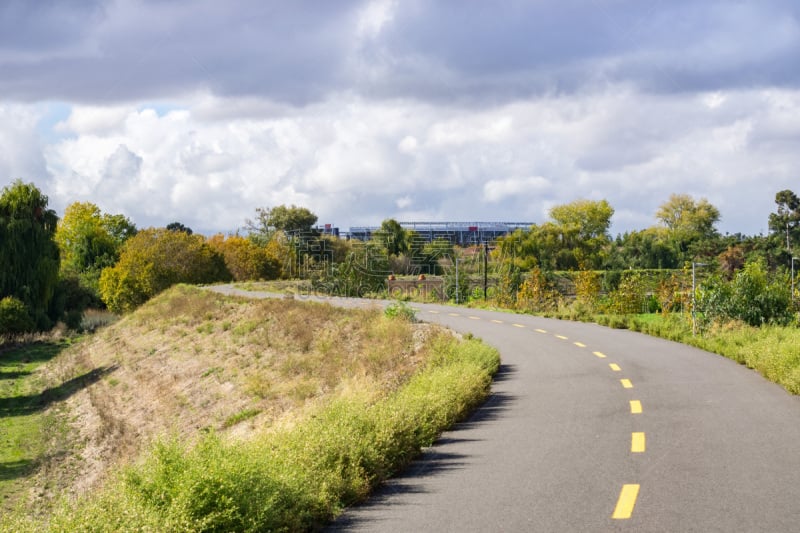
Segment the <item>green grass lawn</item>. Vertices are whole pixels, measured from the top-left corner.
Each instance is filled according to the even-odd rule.
[[[46,430],[49,422],[44,414],[44,409],[52,399],[52,391],[45,390],[36,372],[37,368],[57,355],[68,343],[38,343],[0,352],[0,509],[6,509],[14,505],[17,496],[25,484],[19,482],[34,471],[45,448]]]

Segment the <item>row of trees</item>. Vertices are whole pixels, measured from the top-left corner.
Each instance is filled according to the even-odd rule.
[[[468,274],[477,270],[482,250],[459,250],[446,240],[429,242],[392,219],[385,220],[369,242],[347,241],[319,234],[314,228],[318,217],[306,208],[291,205],[257,209],[255,218],[245,221],[244,235],[203,237],[177,221],[162,228],[139,229],[124,215],[104,213],[89,201],[69,204],[61,221],[48,206],[48,198],[33,185],[18,181],[3,189],[0,199],[0,332],[49,328],[56,320],[64,320],[74,327],[86,305],[105,305],[118,313],[131,310],[165,288],[177,282],[202,283],[297,277],[311,278],[321,290],[349,295],[383,291],[387,274],[446,274],[448,294],[461,300],[469,296]],[[609,229],[614,210],[607,201],[580,200],[552,208],[549,221],[513,233],[495,242],[490,260],[498,304],[530,310],[564,292],[554,273],[561,271],[573,272],[568,283],[588,294],[597,281],[598,293],[613,294],[630,275],[610,275],[623,270],[679,270],[696,261],[712,264],[719,278],[713,290],[724,300],[734,299],[735,289],[730,286],[742,271],[753,277],[758,263],[770,288],[774,276],[784,275],[793,247],[800,242],[800,199],[789,190],[776,194],[777,210],[769,216],[770,235],[753,237],[720,235],[716,228],[720,212],[705,199],[696,200],[687,195],[674,195],[657,210],[655,226],[610,238]],[[715,298],[703,296],[707,316],[740,316],[729,307],[713,304]],[[457,256],[464,273],[457,286],[452,276]],[[651,295],[663,290],[651,282],[646,291]],[[786,315],[766,313],[778,320]]]
[[[715,226],[719,219],[719,211],[704,198],[698,201],[687,195],[674,195],[657,210],[656,218],[660,224],[640,231],[629,232],[612,239],[608,232],[614,209],[604,200],[598,201],[580,200],[553,208],[550,212],[551,220],[514,233],[500,240],[497,253],[510,264],[526,271],[536,266],[546,270],[564,270],[593,269],[610,270],[626,268],[653,269],[668,269],[681,268],[684,263],[698,257],[707,257],[718,253],[731,241],[721,238]]]
[[[657,224],[646,229],[624,233],[612,239],[608,232],[614,209],[605,201],[581,200],[552,208],[550,214],[551,220],[524,230],[519,230],[499,241],[496,253],[499,259],[524,271],[528,271],[535,266],[547,271],[590,269],[608,270],[631,269],[681,269],[687,262],[712,260],[718,262],[721,269],[729,274],[741,268],[748,261],[762,259],[771,270],[789,263],[792,249],[800,245],[800,199],[791,191],[785,190],[776,194],[777,211],[769,216],[770,233],[766,236],[721,235],[716,227],[720,217],[719,210],[704,199],[696,200],[688,195],[672,195],[655,213]]]
[[[769,216],[770,235],[764,236],[721,235],[716,228],[720,212],[705,199],[696,200],[687,195],[673,195],[656,212],[657,226],[611,238],[608,229],[613,211],[606,202],[580,201],[554,208],[550,214],[552,220],[512,234],[500,240],[495,253],[501,273],[497,296],[506,306],[539,311],[550,310],[564,302],[563,279],[569,278],[567,283],[579,306],[588,304],[596,311],[623,313],[660,309],[672,312],[677,301],[684,310],[694,305],[701,322],[737,320],[753,325],[768,323],[789,323],[796,314],[790,274],[792,251],[800,242],[800,200],[792,191],[785,190],[776,194],[777,211]],[[700,284],[696,301],[688,296],[691,264],[701,265]],[[581,294],[581,284],[601,270],[603,275],[596,274],[597,285],[593,295]],[[562,273],[559,287],[557,271],[573,271],[574,275]]]
[[[119,257],[115,263],[102,269],[97,285],[97,291],[108,308],[116,312],[129,312],[159,292],[177,283],[207,284],[217,282],[276,279],[291,276],[297,271],[296,260],[299,241],[293,234],[311,234],[316,217],[305,208],[280,206],[272,210],[258,209],[256,221],[248,221],[248,236],[218,234],[207,238],[178,223],[173,223],[164,228],[151,228],[140,231],[125,241],[119,251]]]
[[[18,180],[3,189],[0,195],[0,334],[49,329],[58,320],[74,328],[79,327],[82,313],[88,306],[105,306],[116,312],[130,311],[160,291],[176,283],[208,283],[233,280],[270,279],[289,276],[296,272],[293,234],[309,235],[317,217],[305,208],[280,206],[272,210],[257,210],[257,223],[250,222],[248,237],[215,235],[209,238],[197,234],[177,221],[162,228],[137,229],[134,223],[123,215],[103,213],[95,204],[77,201],[67,207],[61,221],[48,205],[49,200],[35,185]]]
[[[489,263],[493,288],[489,291],[498,305],[528,311],[551,311],[569,305],[590,312],[625,313],[661,310],[666,312],[691,309],[694,304],[704,320],[739,320],[754,325],[768,322],[785,323],[795,315],[788,271],[792,248],[800,237],[800,200],[789,190],[776,194],[777,212],[770,215],[770,235],[764,236],[721,235],[716,227],[720,217],[719,210],[704,199],[697,200],[687,195],[673,195],[655,212],[656,226],[610,238],[609,229],[614,210],[607,201],[580,200],[552,208],[549,220],[515,232],[495,242]],[[315,284],[319,289],[339,294],[358,295],[383,291],[385,274],[444,273],[447,296],[465,301],[471,296],[482,297],[483,290],[474,290],[469,277],[485,277],[482,249],[455,249],[447,242],[427,243],[392,219],[384,221],[370,242],[352,247],[348,262],[333,265]],[[695,305],[690,297],[692,263],[701,263],[701,295]],[[461,263],[461,277],[457,281],[453,262],[457,256]]]

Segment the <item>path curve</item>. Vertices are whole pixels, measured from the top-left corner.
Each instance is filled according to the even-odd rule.
[[[693,348],[629,331],[530,316],[429,304],[413,304],[419,317],[480,338],[499,349],[503,360],[488,401],[467,421],[447,432],[404,474],[387,482],[368,502],[346,511],[330,528],[335,531],[487,531],[784,532],[800,529],[800,400],[736,362]],[[386,305],[385,301],[318,298],[338,306]],[[215,290],[233,293],[230,287]],[[247,291],[248,296],[266,296]]]

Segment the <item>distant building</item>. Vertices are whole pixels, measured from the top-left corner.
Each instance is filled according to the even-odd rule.
[[[474,245],[492,241],[516,230],[529,228],[534,223],[528,222],[398,222],[404,229],[414,231],[422,239],[429,242],[439,239],[444,239],[455,245],[464,246]],[[347,237],[364,241],[370,240],[373,234],[381,228],[377,226],[362,226],[360,227],[351,227]]]
[[[340,235],[340,231],[338,227],[335,227],[331,224],[325,224],[320,226],[316,226],[315,230],[322,235],[334,236],[338,238]]]

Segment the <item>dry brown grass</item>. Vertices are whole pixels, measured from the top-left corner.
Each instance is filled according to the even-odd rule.
[[[114,368],[100,380],[72,395],[65,403],[72,429],[71,457],[61,457],[70,467],[71,476],[54,476],[52,469],[43,469],[40,484],[60,485],[59,491],[80,492],[94,488],[112,465],[134,459],[153,439],[172,433],[188,443],[210,430],[247,438],[254,430],[292,422],[293,417],[321,399],[355,390],[379,395],[397,389],[427,358],[426,338],[435,333],[431,327],[385,317],[380,310],[347,310],[321,304],[284,299],[254,300],[235,298],[181,285],[167,291],[137,311],[64,352],[47,367],[46,377],[54,386],[98,368]]]
[[[68,337],[68,332],[63,323],[58,323],[52,330],[44,332],[34,332],[10,335],[0,335],[0,355],[5,351],[13,349],[17,347],[37,343],[56,343]]]

